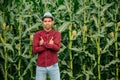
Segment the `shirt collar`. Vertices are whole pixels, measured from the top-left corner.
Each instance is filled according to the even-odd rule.
[[[50,33],[54,30],[51,30],[48,32],[44,30],[45,33]]]

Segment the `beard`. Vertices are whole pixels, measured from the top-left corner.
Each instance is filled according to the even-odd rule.
[[[44,28],[46,31],[49,31],[53,28],[49,25],[45,25]]]

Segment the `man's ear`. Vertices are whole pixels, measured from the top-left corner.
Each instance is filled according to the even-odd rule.
[[[53,19],[53,23],[54,25],[54,21]]]

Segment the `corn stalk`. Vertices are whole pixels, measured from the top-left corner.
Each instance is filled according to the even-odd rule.
[[[20,72],[21,66],[21,54],[22,56],[21,47],[21,41],[22,33],[21,35],[22,31],[22,26],[20,24],[18,28],[19,34],[19,38],[18,51],[19,60],[18,63],[18,80],[21,80],[21,70]]]
[[[101,80],[101,76],[100,65],[100,60],[101,56],[100,51],[101,47],[100,49],[100,40],[99,36],[96,40],[97,49],[98,59],[97,57],[98,69],[98,80]],[[100,17],[100,0],[98,0],[98,25],[96,26],[99,34],[100,34],[100,24],[101,26],[100,22],[101,24]]]
[[[20,0],[19,13],[20,15],[18,20],[19,24],[18,28],[19,36],[19,42],[17,46],[18,48],[18,58],[19,56],[18,65],[18,80],[21,80],[21,52],[22,54],[21,49],[21,44],[22,32],[22,27],[20,23],[21,23],[22,19],[22,13],[21,15],[22,8],[23,0]]]
[[[8,80],[7,77],[8,75],[7,70],[8,72],[7,68],[8,64],[7,66],[8,60],[8,58],[6,45],[6,36],[5,38],[6,34],[6,29],[7,27],[5,23],[4,23],[2,27],[3,33],[3,38],[1,34],[0,37],[0,38],[2,42],[3,46],[4,59],[5,60],[4,65],[4,80]]]
[[[73,75],[73,65],[72,52],[71,47],[72,49],[72,39],[73,41],[72,32],[72,0],[70,0],[70,10],[69,14],[70,18],[70,22],[71,22],[69,26],[69,51],[70,63],[70,73],[71,75],[70,80],[72,79]]]
[[[82,37],[83,41],[83,52],[85,52],[86,46],[87,37],[86,36],[87,29],[86,22],[86,0],[84,0],[84,14],[83,19],[84,17],[84,24],[82,32],[83,31]],[[83,69],[84,73],[86,69],[86,64],[84,62],[83,64]]]
[[[115,42],[116,40],[115,45],[115,51],[116,49],[115,55],[115,59],[118,59],[118,27],[116,23],[115,24]],[[116,73],[115,80],[118,80],[119,78],[119,67],[117,62],[116,65]],[[116,21],[118,10],[119,6],[117,5],[115,5],[116,10],[115,17],[115,21]]]
[[[33,35],[30,35],[30,45],[29,56],[31,60],[32,57],[32,47]],[[33,77],[33,67],[31,67],[30,72],[31,80]]]

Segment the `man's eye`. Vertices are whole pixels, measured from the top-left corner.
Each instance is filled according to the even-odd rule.
[[[51,22],[51,20],[47,21],[43,21],[46,22]]]

